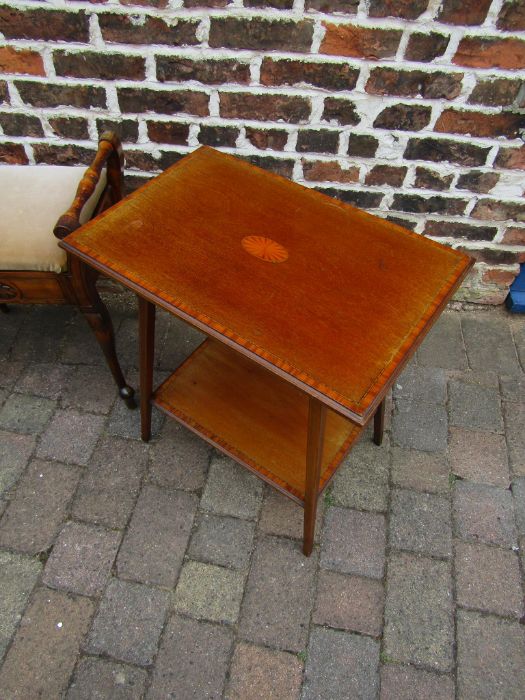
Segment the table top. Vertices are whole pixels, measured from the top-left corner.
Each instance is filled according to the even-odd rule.
[[[369,214],[208,147],[202,147],[66,238],[61,245],[95,267],[285,378],[361,425],[371,416],[391,384],[472,265],[470,257]]]

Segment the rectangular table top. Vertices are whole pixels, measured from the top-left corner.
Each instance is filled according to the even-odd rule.
[[[203,146],[62,241],[62,247],[104,272],[286,378],[359,424],[364,424],[376,408],[396,374],[428,330],[473,263],[468,256],[391,223],[210,148]]]

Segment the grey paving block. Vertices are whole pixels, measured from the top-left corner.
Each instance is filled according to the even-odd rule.
[[[525,403],[525,376],[513,376],[515,377],[502,376],[500,379],[500,383],[501,393],[503,400],[507,401]]]
[[[148,665],[152,663],[169,606],[169,592],[140,584],[126,582],[113,579],[109,584],[101,601],[98,612],[93,622],[85,647],[88,652],[95,654],[105,654],[116,659],[139,665]]]
[[[212,458],[208,479],[201,501],[201,508],[211,511],[221,515],[227,515],[249,519],[253,519],[257,517],[262,500],[263,490],[262,481],[229,458],[220,456]]]
[[[58,346],[58,356],[60,361],[68,364],[105,365],[106,363],[102,350],[99,345],[94,334],[86,320],[80,312],[76,312],[71,319],[65,330],[60,346]]]
[[[41,571],[41,565],[39,561],[33,558],[12,553],[0,551],[0,589],[1,593],[0,600],[0,661],[3,656],[25,608],[31,592]]]
[[[16,343],[12,346],[10,358],[14,360],[45,363],[56,361],[68,322],[72,319],[74,312],[70,306],[51,306],[39,305],[34,307],[31,313],[20,328],[16,338]]]
[[[72,672],[76,662],[80,644],[88,628],[93,611],[93,602],[83,597],[71,598],[66,593],[40,588],[33,596],[23,618],[0,671],[0,686],[3,698],[60,698],[64,696]]]
[[[180,569],[189,538],[198,501],[195,496],[175,491],[161,490],[157,486],[145,484],[136,505],[126,534],[122,543],[117,560],[117,568],[119,577],[151,584],[173,587]]]
[[[79,480],[80,474],[78,468],[37,460],[33,460],[18,485],[16,493],[0,521],[0,546],[29,554],[35,554],[48,549],[67,514],[67,510]]]
[[[189,556],[194,559],[236,569],[243,569],[248,565],[251,553],[255,527],[254,523],[236,518],[218,516],[208,513],[202,513],[199,518],[197,528],[192,537],[188,551]]]
[[[142,669],[126,665],[119,664],[105,659],[88,657],[81,659],[75,671],[73,680],[67,694],[67,700],[142,700],[147,680],[147,673]]]
[[[43,582],[50,587],[62,589],[82,595],[93,596],[100,594],[104,588],[111,571],[121,538],[121,532],[111,531],[96,526],[73,522],[68,522],[60,533],[45,567]]]
[[[458,696],[462,698],[476,698],[476,700],[522,700],[525,683],[525,627],[516,622],[511,622],[473,612],[458,611]]]
[[[453,505],[456,530],[459,538],[499,545],[509,548],[515,546],[517,542],[513,508],[512,494],[509,490],[483,485],[458,481],[455,486]]]
[[[200,619],[233,624],[237,621],[244,587],[244,577],[241,573],[213,565],[194,561],[187,561],[184,565],[174,595],[174,608],[179,612]]]
[[[434,673],[408,666],[389,664],[382,667],[381,672],[381,700],[455,700],[455,686],[452,676]]]
[[[468,366],[461,328],[460,314],[452,312],[444,312],[430,332],[417,352],[418,363],[424,366],[435,367],[452,370],[466,370]]]
[[[424,452],[394,447],[392,451],[392,484],[401,487],[431,493],[449,493],[449,469],[445,453]]]
[[[27,320],[31,314],[32,308],[26,307],[16,307],[12,306],[8,314],[3,313],[0,317],[0,358],[5,361],[10,356],[10,352],[20,328]]]
[[[236,647],[229,676],[229,683],[224,697],[230,700],[243,700],[248,697],[252,700],[299,700],[302,680],[302,665],[297,655],[286,652],[273,650],[240,642]]]
[[[263,505],[260,514],[258,526],[263,533],[303,540],[304,513],[304,509],[299,505],[270,486],[266,486]],[[315,542],[319,541],[323,515],[325,508],[324,498],[320,498],[317,505],[316,524],[314,536]]]
[[[128,520],[139,492],[141,480],[147,465],[148,447],[143,444],[112,437],[106,437],[101,440],[92,457],[91,462],[83,474],[72,507],[72,514],[75,518],[92,522],[111,528],[123,528]]]
[[[448,429],[447,414],[444,406],[435,404],[414,402],[399,399],[396,403],[392,419],[392,430],[393,442],[401,447],[430,452],[445,451],[447,444],[447,434]]]
[[[506,433],[511,471],[514,476],[525,476],[525,432],[522,427],[525,423],[525,403],[514,404],[506,403],[504,408]]]
[[[456,593],[457,601],[460,606],[490,612],[504,616],[513,616],[520,617],[523,613],[523,601],[518,556],[513,552],[483,545],[457,541],[455,550]]]
[[[508,488],[510,481],[506,443],[504,436],[485,431],[477,431],[458,428],[451,428],[448,454],[452,473],[464,479],[479,483],[484,483]]]
[[[312,633],[308,653],[302,697],[303,700],[326,698],[333,700],[341,700],[351,698],[360,698],[364,700],[375,700],[379,689],[379,644],[372,639],[341,631],[316,627]]]
[[[523,477],[513,481],[512,486],[512,492],[514,500],[514,507],[518,533],[520,535],[525,535],[525,478]]]
[[[54,412],[56,407],[56,403],[49,399],[21,394],[13,393],[5,402],[0,411],[0,428],[26,434],[37,434],[44,429]]]
[[[407,367],[394,383],[393,388],[393,395],[395,399],[405,399],[417,403],[421,403],[425,402],[443,404],[446,402],[447,394],[446,377],[443,369],[434,367],[420,367],[412,364]]]
[[[510,324],[518,356],[522,368],[525,372],[525,325],[523,322],[523,317],[519,315],[509,319]]]
[[[68,384],[71,380],[73,373],[73,368],[68,366],[54,363],[33,363],[28,365],[25,370],[18,379],[15,386],[16,392],[44,397],[55,400],[61,397]]]
[[[321,567],[336,570],[342,573],[350,573],[381,579],[383,575],[385,560],[386,535],[385,530],[385,519],[383,515],[355,511],[337,507],[333,507],[328,510],[325,520],[322,541]]]
[[[19,434],[6,431],[0,430],[0,495],[4,495],[18,480],[27,464],[35,446],[36,441],[34,436]]]
[[[451,381],[449,385],[449,400],[450,422],[452,426],[501,432],[503,427],[500,399],[497,390],[461,381]]]
[[[390,546],[394,548],[408,550],[437,557],[450,557],[452,553],[452,529],[450,503],[448,499],[440,496],[405,490],[397,490],[392,491],[391,502],[390,529]]]
[[[253,642],[286,650],[298,652],[305,650],[308,636],[308,624],[313,603],[315,574],[317,563],[317,554],[315,550],[309,558],[304,557],[298,543],[273,537],[265,537],[260,540],[255,551],[244,597],[239,625],[240,636]]]
[[[160,487],[170,487],[193,491],[201,488],[205,485],[212,448],[202,439],[177,422],[170,420],[165,422],[159,436],[151,443],[150,454],[150,471],[151,477]]]
[[[26,366],[26,362],[18,362],[2,359],[2,370],[0,373],[0,387],[7,389],[12,389],[21,374],[24,370]],[[1,325],[0,328],[0,343],[3,341],[2,336]],[[1,349],[0,351],[0,357],[1,355]]]
[[[74,367],[70,367],[71,375],[67,384],[62,391],[62,408],[78,408],[85,412],[107,414],[118,396],[118,390],[107,366],[93,366],[79,365]]]
[[[230,652],[233,642],[233,635],[227,627],[192,620],[175,615],[169,621],[163,635],[153,674],[152,682],[146,700],[160,700],[166,698],[185,698],[212,699],[221,698],[230,659]]]
[[[474,316],[464,314],[461,318],[463,333],[470,366],[474,369],[493,370],[499,373],[510,375],[519,374],[521,370],[518,363],[516,350],[508,323],[502,319]]]
[[[335,503],[342,506],[356,508],[361,510],[386,511],[387,506],[389,460],[390,449],[388,437],[385,438],[381,447],[376,446],[366,434],[354,447],[344,461],[334,478],[332,494]]]
[[[114,404],[109,416],[107,427],[107,432],[111,435],[126,438],[132,438],[136,440],[140,440],[141,433],[140,426],[140,410],[130,410],[122,400],[117,400]],[[152,407],[151,434],[154,439],[159,433],[165,421],[165,416],[158,408]],[[140,404],[140,393],[138,390],[138,382],[136,374],[127,374],[126,379],[135,389],[135,397],[138,407]],[[155,387],[157,384],[157,378],[155,378]]]
[[[451,671],[453,663],[454,629],[452,603],[452,580],[450,563],[402,553],[392,556],[389,562],[387,576],[387,587],[385,611],[384,646],[385,653],[391,660],[403,663],[412,663],[445,672]]]
[[[190,355],[203,341],[205,337],[202,333],[180,320],[170,315],[168,319],[166,336],[162,347],[159,354],[159,367],[170,372],[180,365],[184,359]]]
[[[84,414],[71,410],[59,410],[55,414],[42,436],[37,451],[37,456],[46,459],[54,459],[83,466],[87,464],[92,454],[104,426],[104,418],[98,415]]]

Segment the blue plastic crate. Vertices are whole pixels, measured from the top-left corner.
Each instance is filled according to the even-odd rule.
[[[523,263],[520,267],[520,272],[514,281],[510,288],[510,291],[506,301],[507,308],[514,313],[525,313],[525,266]]]

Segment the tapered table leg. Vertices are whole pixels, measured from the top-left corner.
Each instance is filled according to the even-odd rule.
[[[304,524],[303,553],[310,557],[313,547],[318,497],[326,418],[326,406],[313,397],[309,397],[308,425],[306,459],[306,481],[304,511]]]
[[[141,420],[141,436],[142,440],[148,442],[151,435],[151,400],[153,380],[154,343],[155,321],[155,305],[139,296],[139,341],[140,363],[140,398]]]
[[[374,418],[374,441],[376,445],[380,446],[382,443],[384,430],[385,414],[385,400],[383,400],[377,409]]]

